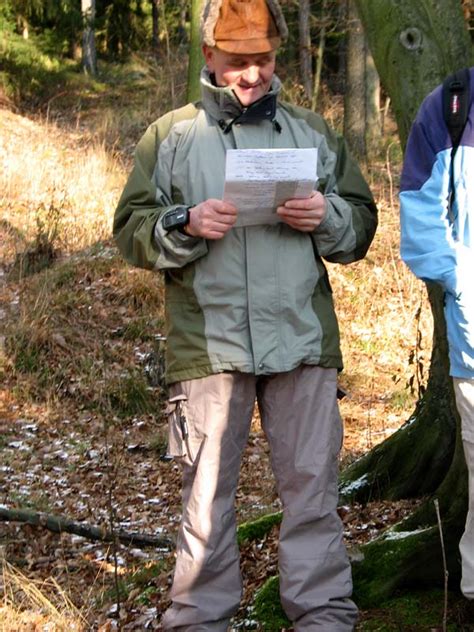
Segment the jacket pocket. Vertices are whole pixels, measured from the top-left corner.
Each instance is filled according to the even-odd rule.
[[[184,458],[192,464],[194,462],[196,447],[191,446],[193,442],[190,435],[189,421],[186,412],[187,397],[181,393],[169,399],[165,412],[168,419],[168,455],[177,458]]]

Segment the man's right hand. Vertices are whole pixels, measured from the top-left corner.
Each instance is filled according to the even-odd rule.
[[[216,199],[209,199],[189,209],[189,222],[184,229],[187,235],[215,240],[220,239],[231,229],[235,222],[237,217],[237,210],[232,204]]]

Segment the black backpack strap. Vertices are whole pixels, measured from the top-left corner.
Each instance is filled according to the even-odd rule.
[[[468,117],[470,96],[470,72],[468,67],[458,71],[446,79],[443,84],[443,113],[453,144],[453,151],[455,153],[459,145],[464,128]]]
[[[452,146],[450,162],[450,172],[449,195],[448,203],[450,215],[452,215],[452,208],[455,196],[454,179],[454,157],[459,146],[468,116],[470,103],[470,72],[469,68],[464,68],[446,78],[443,84],[443,115],[452,140]]]

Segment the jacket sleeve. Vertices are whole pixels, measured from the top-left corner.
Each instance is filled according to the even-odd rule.
[[[326,200],[326,217],[313,234],[314,243],[320,255],[330,262],[349,263],[364,257],[373,239],[377,225],[377,209],[369,188],[357,164],[350,154],[345,141],[326,126],[325,135],[328,146],[326,157],[323,152],[321,169],[323,173],[322,190]]]
[[[172,187],[170,182],[166,190],[156,185],[154,175],[155,171],[160,168],[159,159],[159,149],[161,140],[168,131],[171,125],[170,115],[167,115],[149,127],[137,146],[135,154],[134,166],[120,199],[114,216],[113,235],[120,251],[126,260],[134,266],[151,269],[179,268],[207,254],[207,242],[203,239],[184,235],[176,231],[166,232],[162,229],[160,219],[165,212],[178,205],[172,198]]]
[[[345,140],[332,129],[321,116],[305,109],[293,106],[285,106],[295,118],[302,118],[318,136],[318,189],[324,195],[326,202],[326,215],[323,221],[311,235],[317,252],[328,261],[339,263],[350,263],[364,257],[373,239],[377,225],[377,209],[371,192],[356,162],[350,154]]]
[[[466,270],[474,270],[474,251],[456,237],[456,224],[450,214],[448,203],[451,151],[449,135],[442,116],[440,90],[430,95],[423,104],[410,132],[401,179],[400,208],[401,234],[401,257],[417,277],[440,284],[444,290],[458,297],[466,288]],[[455,161],[462,160],[463,147],[459,147]]]

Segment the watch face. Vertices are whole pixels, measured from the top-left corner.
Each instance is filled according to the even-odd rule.
[[[181,228],[187,225],[189,220],[189,211],[187,207],[179,207],[167,212],[163,217],[162,222],[163,228],[168,231]]]

